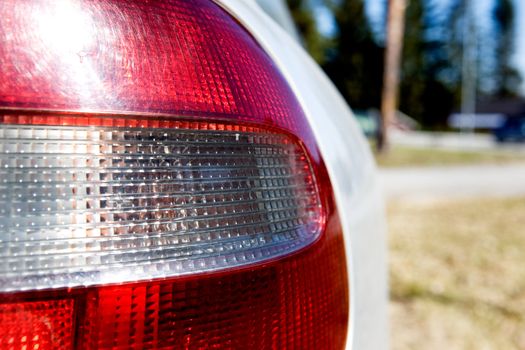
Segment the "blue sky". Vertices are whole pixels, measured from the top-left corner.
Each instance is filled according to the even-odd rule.
[[[516,15],[516,45],[517,45],[514,59],[515,65],[521,72],[523,77],[525,78],[525,1],[521,0],[514,0]],[[380,21],[384,16],[385,4],[386,0],[366,0],[367,11],[373,22]],[[485,19],[489,20],[494,2],[494,0],[472,0],[475,4],[475,9],[477,17],[482,21]],[[446,6],[450,0],[432,0],[437,4],[442,4]],[[522,90],[525,94],[525,80],[522,86]]]

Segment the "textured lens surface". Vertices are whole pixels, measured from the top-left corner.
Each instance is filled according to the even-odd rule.
[[[346,273],[340,225],[336,217],[329,217],[327,223],[327,230],[317,242],[297,254],[245,269],[227,270],[199,276],[185,276],[135,283],[52,290],[0,293],[0,349],[22,349],[27,343],[27,349],[180,349],[195,350],[210,349],[313,350],[328,349],[333,350],[344,349],[348,311],[348,291],[345,277]]]
[[[0,324],[2,328],[0,339],[0,349],[72,349],[74,341],[73,335],[74,331],[74,300],[71,298],[63,298],[65,299],[0,304]]]
[[[255,128],[242,131],[152,128],[121,128],[66,126],[30,126],[5,124],[0,126],[0,277],[1,290],[14,290],[84,285],[181,275],[248,264],[289,254],[313,242],[320,234],[323,217],[310,165],[302,148],[289,136]]]
[[[0,349],[343,349],[347,333],[349,296],[343,237],[328,176],[311,130],[300,105],[277,66],[239,22],[211,0],[154,0],[146,1],[90,0],[55,1],[39,0],[1,0],[0,5],[0,137],[0,216],[0,330]]]

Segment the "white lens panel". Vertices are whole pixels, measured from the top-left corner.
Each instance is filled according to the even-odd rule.
[[[0,290],[4,291],[73,286],[132,281],[210,271],[255,263],[287,255],[312,243],[319,236],[323,221],[319,197],[310,164],[304,150],[288,136],[271,132],[241,132],[185,129],[119,128],[0,125]]]

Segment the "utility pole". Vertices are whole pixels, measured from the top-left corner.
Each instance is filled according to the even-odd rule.
[[[398,107],[399,84],[401,65],[401,59],[403,44],[405,13],[408,0],[388,0],[387,38],[386,43],[384,72],[381,108],[381,121],[378,129],[377,146],[378,153],[384,153],[388,148],[388,128],[390,123],[395,117]]]
[[[468,120],[462,127],[462,132],[467,132],[474,133],[476,125],[475,116],[476,111],[477,71],[477,60],[476,56],[477,44],[477,35],[473,15],[472,0],[464,0],[463,29],[463,44],[462,67],[462,81],[461,104],[461,114]]]

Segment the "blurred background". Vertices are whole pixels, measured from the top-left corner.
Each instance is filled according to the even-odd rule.
[[[375,153],[386,195],[389,226],[391,340],[393,349],[525,349],[525,82],[525,2],[521,0],[285,0],[259,0],[302,44],[332,80],[352,108]],[[286,7],[289,12],[275,10],[280,6]]]

